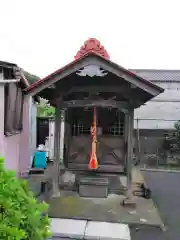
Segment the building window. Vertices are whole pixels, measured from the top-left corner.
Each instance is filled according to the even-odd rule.
[[[6,136],[14,135],[15,134],[19,133],[22,129],[22,122],[23,102],[23,93],[21,88],[18,83],[10,83],[5,85],[5,112],[4,117],[5,115],[4,124],[4,132]]]
[[[4,75],[3,74],[3,69],[0,65],[0,80],[3,80]]]

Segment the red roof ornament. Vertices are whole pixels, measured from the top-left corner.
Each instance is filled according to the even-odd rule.
[[[82,45],[80,49],[77,53],[75,57],[75,59],[77,59],[81,57],[89,52],[93,52],[109,60],[110,60],[110,57],[103,45],[101,45],[100,41],[95,38],[89,38],[86,42],[85,40],[83,47]]]

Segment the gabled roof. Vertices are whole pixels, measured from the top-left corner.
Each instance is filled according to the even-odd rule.
[[[82,62],[86,60],[90,57],[96,57],[98,61],[103,61],[103,64],[107,66],[107,64],[116,70],[116,72],[121,71],[121,74],[118,75],[126,75],[130,79],[135,79],[139,81],[141,83],[149,87],[155,91],[156,91],[156,95],[157,95],[165,90],[156,85],[136,74],[118,65],[110,60],[110,56],[109,55],[105,49],[98,40],[94,38],[89,38],[80,49],[76,55],[74,61],[61,68],[42,79],[34,83],[30,86],[24,90],[26,94],[33,92],[33,90],[41,86],[47,82],[51,79],[67,70],[74,67],[77,63]],[[63,74],[66,75],[67,77],[67,74]],[[58,79],[55,80],[58,81]]]

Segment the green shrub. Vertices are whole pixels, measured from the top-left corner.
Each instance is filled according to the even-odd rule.
[[[9,240],[43,240],[48,238],[49,234],[49,222],[48,218],[47,213],[48,206],[44,203],[38,203],[35,198],[33,194],[29,189],[26,181],[18,179],[13,171],[8,171],[4,169],[4,159],[0,156],[0,239]]]

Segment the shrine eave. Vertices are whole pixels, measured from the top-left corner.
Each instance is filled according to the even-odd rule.
[[[78,58],[61,68],[50,74],[44,78],[34,83],[30,86],[28,88],[24,89],[25,94],[32,92],[33,92],[33,90],[49,81],[50,79],[59,74],[72,67],[78,63],[83,62],[83,60],[84,60],[90,57],[95,57],[104,62],[110,66],[114,67],[122,72],[124,72],[124,74],[128,74],[129,76],[139,80],[140,81],[155,89],[159,92],[157,95],[162,92],[164,91],[164,89],[143,78],[122,67],[115,63],[103,57],[99,54],[98,53],[93,51],[90,51],[84,55],[83,56]]]
[[[121,82],[122,78],[133,86],[138,88],[147,96],[143,98],[142,104],[147,101],[164,91],[162,88],[143,78],[111,61],[108,53],[104,47],[96,38],[91,38],[84,42],[84,44],[77,53],[73,61],[42,79],[36,82],[30,86],[24,89],[25,97],[30,96],[41,95],[43,90],[48,90],[48,88],[60,81],[61,81],[70,75],[77,72],[81,69],[85,68],[88,66],[97,66],[102,69],[113,74],[117,79],[118,77]],[[66,84],[66,80],[64,83]]]

